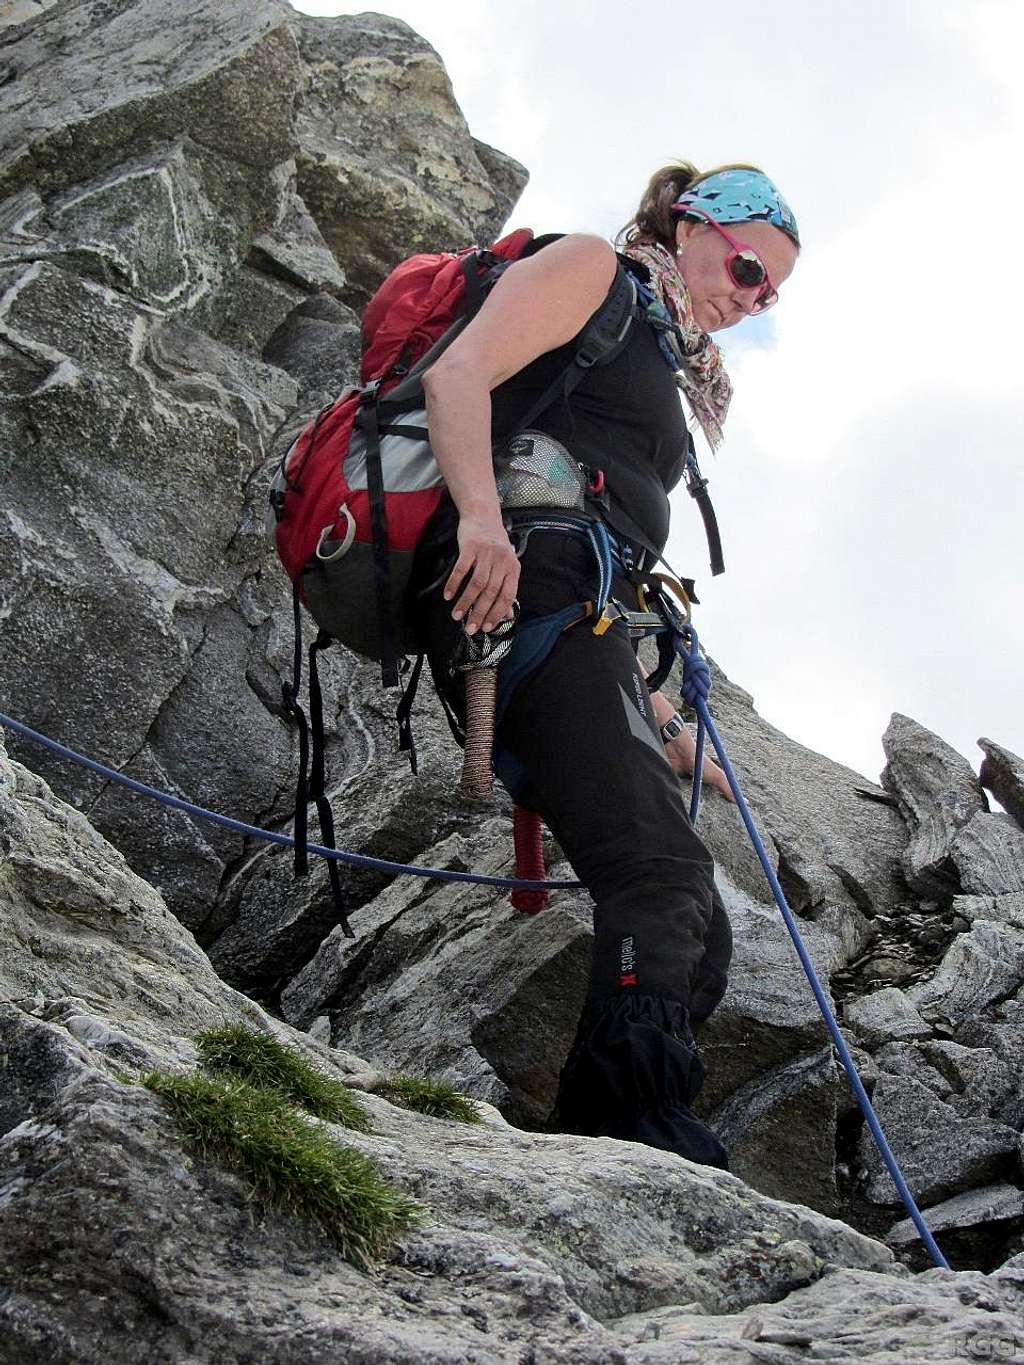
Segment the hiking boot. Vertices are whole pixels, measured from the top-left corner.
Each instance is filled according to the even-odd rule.
[[[570,1053],[562,1070],[551,1126],[553,1131],[634,1141],[677,1154],[697,1163],[728,1170],[728,1153],[713,1131],[692,1113],[689,1106],[702,1087],[705,1071],[688,1024],[686,1007],[680,1002],[664,997],[625,994],[590,1000],[584,1009]]]

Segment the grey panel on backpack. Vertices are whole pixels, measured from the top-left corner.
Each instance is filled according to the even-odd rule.
[[[412,492],[429,490],[441,484],[443,479],[428,441],[400,435],[386,434],[380,437],[381,460],[385,492]],[[349,486],[354,489],[367,489],[365,433],[356,427],[352,432],[344,462],[344,473]],[[426,413],[424,408],[399,415],[397,420],[403,426],[426,428]]]

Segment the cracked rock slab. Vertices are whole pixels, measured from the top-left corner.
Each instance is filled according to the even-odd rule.
[[[951,848],[957,833],[988,808],[979,780],[965,758],[929,730],[908,717],[895,712],[882,739],[887,761],[881,784],[895,796],[911,831],[911,840],[902,859],[908,883],[924,897],[946,896],[960,892],[959,872]]]
[[[295,96],[300,83],[300,64],[287,21],[291,7],[268,0],[221,0],[214,10],[202,0],[177,0],[173,24],[167,24],[167,8],[157,0],[85,0],[58,6],[37,23],[11,32],[16,78],[0,88],[0,195],[32,183],[47,190],[60,189],[92,171],[102,171],[138,146],[186,133],[197,143],[254,166],[268,168],[291,155]]]
[[[953,910],[971,923],[979,919],[1004,923],[1015,928],[1024,929],[1024,891],[995,896],[962,896],[954,899]]]
[[[627,1365],[793,1365],[809,1361],[833,1362],[856,1360],[866,1365],[961,1365],[964,1360],[1018,1361],[1024,1354],[1024,1330],[1021,1326],[1022,1282],[1021,1271],[1008,1268],[991,1276],[933,1270],[911,1280],[894,1280],[865,1271],[835,1269],[813,1284],[792,1293],[782,1303],[760,1306],[733,1318],[697,1314],[685,1307],[632,1316],[613,1324],[616,1335],[625,1345]]]
[[[1024,829],[1024,760],[1008,749],[986,738],[981,738],[977,742],[985,755],[980,772],[980,781],[1020,826]]]
[[[959,1026],[1015,994],[1024,982],[1024,931],[1010,924],[977,919],[968,933],[959,934],[946,952],[933,976],[908,988],[906,996],[924,1017],[941,1019],[955,1026]]]
[[[1007,1176],[1014,1167],[1019,1134],[1014,1128],[979,1116],[961,1118],[952,1106],[936,1098],[932,1091],[911,1076],[881,1072],[872,1097],[873,1106],[910,1189],[918,1203],[929,1204]],[[869,1131],[865,1128],[860,1138],[859,1151],[866,1197],[877,1204],[897,1204],[900,1197]]]
[[[936,1235],[946,1231],[1024,1217],[1024,1191],[1019,1186],[1005,1183],[968,1191],[929,1208],[923,1216],[930,1231]],[[903,1245],[918,1240],[920,1235],[913,1221],[908,1218],[896,1223],[886,1236],[886,1242],[891,1246]]]
[[[961,1117],[986,1116],[1018,1128],[1020,1074],[1009,1056],[987,1047],[970,1047],[951,1040],[933,1038],[910,1044],[890,1043],[876,1053],[876,1061],[884,1071],[908,1075],[928,1086],[938,1098],[950,1105]]]

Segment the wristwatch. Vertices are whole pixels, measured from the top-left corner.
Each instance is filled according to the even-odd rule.
[[[678,712],[674,712],[667,722],[662,726],[660,730],[663,740],[666,744],[675,738],[686,729],[685,721]]]

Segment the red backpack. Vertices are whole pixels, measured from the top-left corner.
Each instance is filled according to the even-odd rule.
[[[362,387],[348,389],[304,428],[283,461],[271,490],[277,549],[284,567],[320,627],[357,653],[383,662],[386,686],[397,684],[397,658],[412,651],[403,605],[416,544],[443,496],[443,480],[428,443],[421,374],[467,323],[505,267],[518,257],[533,235],[524,228],[499,241],[489,252],[470,247],[462,252],[415,255],[398,265],[372,297],[363,317]]]
[[[283,460],[270,492],[278,554],[298,593],[323,631],[364,657],[380,660],[386,687],[399,684],[399,658],[416,651],[404,603],[416,545],[443,496],[443,480],[429,444],[421,376],[475,314],[500,275],[533,241],[533,233],[521,228],[486,250],[472,247],[460,252],[416,255],[399,264],[374,294],[363,315],[362,387],[347,390],[305,427]],[[607,300],[585,329],[568,370],[521,419],[520,430],[576,384],[591,365],[609,362],[624,344],[635,313],[636,294],[630,278],[620,268]]]

